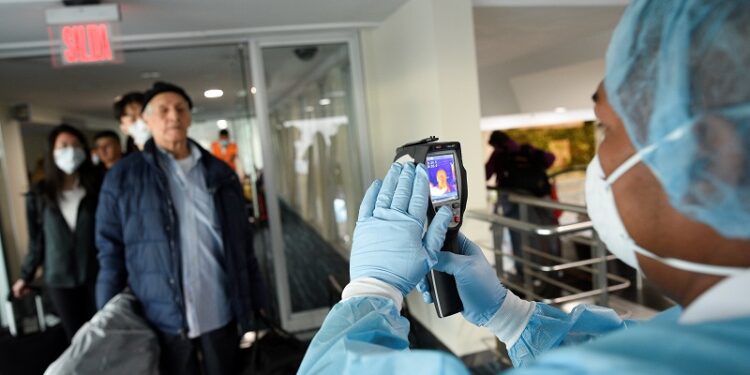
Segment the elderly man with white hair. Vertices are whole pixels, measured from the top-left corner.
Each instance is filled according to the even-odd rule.
[[[253,251],[252,235],[241,187],[236,174],[226,165],[187,137],[192,120],[192,100],[181,87],[158,81],[145,94],[143,118],[152,135],[141,153],[134,153],[118,163],[107,174],[101,193],[96,219],[96,242],[101,270],[97,282],[97,303],[100,307],[128,286],[142,306],[146,319],[156,328],[160,340],[162,372],[168,374],[236,374],[240,334],[253,329],[253,318],[266,304],[265,290]]]

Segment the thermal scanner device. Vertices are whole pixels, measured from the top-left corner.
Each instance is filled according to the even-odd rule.
[[[468,195],[466,172],[462,163],[461,151],[459,142],[438,142],[439,139],[433,136],[416,142],[406,144],[396,149],[395,161],[400,161],[407,157],[412,157],[415,163],[422,163],[427,167],[430,189],[430,197],[431,203],[428,207],[427,217],[430,224],[439,208],[447,205],[453,213],[453,219],[449,225],[442,251],[448,251],[459,254],[458,234],[462,223]],[[446,317],[462,311],[463,309],[454,277],[447,273],[431,270],[428,276],[430,290],[437,313],[440,318]]]

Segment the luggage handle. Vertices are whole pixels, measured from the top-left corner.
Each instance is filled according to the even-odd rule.
[[[277,333],[281,337],[294,339],[296,341],[300,342],[293,334],[289,332],[284,329],[272,319],[264,314],[259,313],[255,315],[258,316],[262,322],[266,324],[271,330]]]
[[[30,293],[20,298],[16,298],[10,290],[6,299],[7,301],[6,307],[9,320],[9,330],[14,337],[18,334],[18,328],[15,319],[16,319],[15,312],[12,306],[13,302],[18,301],[33,296],[34,300],[34,304],[39,332],[46,332],[47,326],[41,296],[41,288],[37,286],[33,286],[29,285]]]
[[[37,286],[28,285],[27,287],[31,292],[28,294],[31,295],[37,296],[41,295],[41,288]],[[8,302],[12,302],[18,300],[28,297],[28,295],[20,298],[16,298],[14,295],[12,290],[8,292],[7,300]]]

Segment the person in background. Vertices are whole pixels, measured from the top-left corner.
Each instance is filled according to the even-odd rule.
[[[248,219],[242,190],[237,175],[223,162],[214,157],[187,136],[192,122],[192,100],[181,87],[158,81],[146,92],[143,117],[154,135],[141,152],[123,159],[106,174],[97,215],[96,240],[101,268],[97,284],[97,303],[100,307],[128,286],[141,303],[146,318],[155,328],[160,341],[162,374],[233,374],[237,372],[240,335],[254,328],[252,319],[266,307],[266,292],[253,250],[253,234]]]
[[[114,118],[119,121],[120,130],[126,138],[126,146],[125,153],[137,152],[142,150],[145,143],[151,137],[148,129],[141,119],[141,115],[144,104],[144,97],[143,93],[137,92],[130,92],[121,96],[114,104]]]
[[[230,141],[229,133],[227,129],[223,129],[219,131],[219,140],[212,142],[212,153],[214,156],[228,164],[232,170],[237,171],[236,164],[236,160],[238,156],[237,146],[236,143]]]
[[[494,148],[493,152],[485,165],[485,174],[488,181],[495,175],[497,187],[520,194],[542,197],[549,196],[550,192],[550,185],[545,171],[554,164],[555,158],[554,154],[536,148],[528,144],[519,145],[503,131],[495,130],[491,135],[488,143]]]
[[[440,250],[451,211],[440,209],[424,235],[428,194],[426,172],[422,166],[393,166],[382,182],[375,182],[364,196],[354,237],[350,260],[351,281],[344,289],[341,302],[334,306],[309,347],[298,374],[379,373],[470,374],[460,359],[441,351],[409,350],[409,323],[399,312],[404,297],[416,286],[427,302],[433,298],[423,280],[430,268],[454,275],[463,307],[462,318],[493,333],[504,344],[515,367],[511,374],[750,374],[750,244],[750,54],[750,2],[729,0],[632,0],[614,32],[607,54],[606,75],[592,99],[604,138],[587,170],[585,187],[588,212],[597,233],[613,255],[640,272],[677,304],[647,321],[623,320],[614,309],[581,304],[566,312],[546,303],[525,301],[504,287],[479,246],[459,234],[460,255]]]
[[[45,156],[40,156],[35,163],[34,170],[30,173],[29,178],[30,184],[33,185],[40,182],[44,180],[45,176]]]
[[[14,297],[19,298],[31,292],[29,286],[35,276],[37,269],[42,265],[44,278],[51,300],[69,340],[75,333],[95,313],[94,286],[98,267],[94,242],[94,219],[101,180],[101,176],[89,160],[89,151],[84,135],[74,127],[64,124],[56,127],[49,133],[44,169],[44,179],[31,187],[26,197],[29,244],[28,252],[23,261],[20,278],[12,287]]]
[[[106,171],[112,168],[113,165],[122,158],[122,148],[118,134],[110,130],[104,130],[94,135],[94,142],[95,152],[103,169]]]
[[[519,204],[510,201],[508,193],[532,196],[539,198],[549,198],[551,193],[551,186],[546,172],[554,163],[555,155],[527,144],[520,145],[503,131],[497,130],[492,132],[488,143],[494,148],[493,152],[485,165],[485,174],[488,181],[495,175],[498,199],[495,209],[495,214],[500,208],[503,216],[515,219],[520,219],[521,215]],[[543,225],[556,225],[557,221],[551,210],[537,207],[528,207],[528,222]],[[554,255],[559,255],[559,244],[557,238],[541,238],[537,236],[529,236],[529,245],[533,248]],[[517,231],[511,230],[510,235],[511,243],[514,255],[519,257],[523,256],[521,234]],[[524,274],[522,262],[514,262],[517,276],[522,278]],[[533,255],[529,259],[537,259]]]

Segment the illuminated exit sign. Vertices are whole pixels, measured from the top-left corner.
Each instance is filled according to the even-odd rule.
[[[61,60],[63,65],[110,62],[114,60],[113,50],[111,40],[111,29],[108,23],[94,23],[96,24],[67,25],[59,26],[58,38],[59,42]]]
[[[53,65],[58,66],[114,62],[119,59],[112,42],[113,34],[117,35],[117,25],[121,18],[118,4],[98,4],[94,5],[81,5],[50,8],[44,10],[51,44]]]

